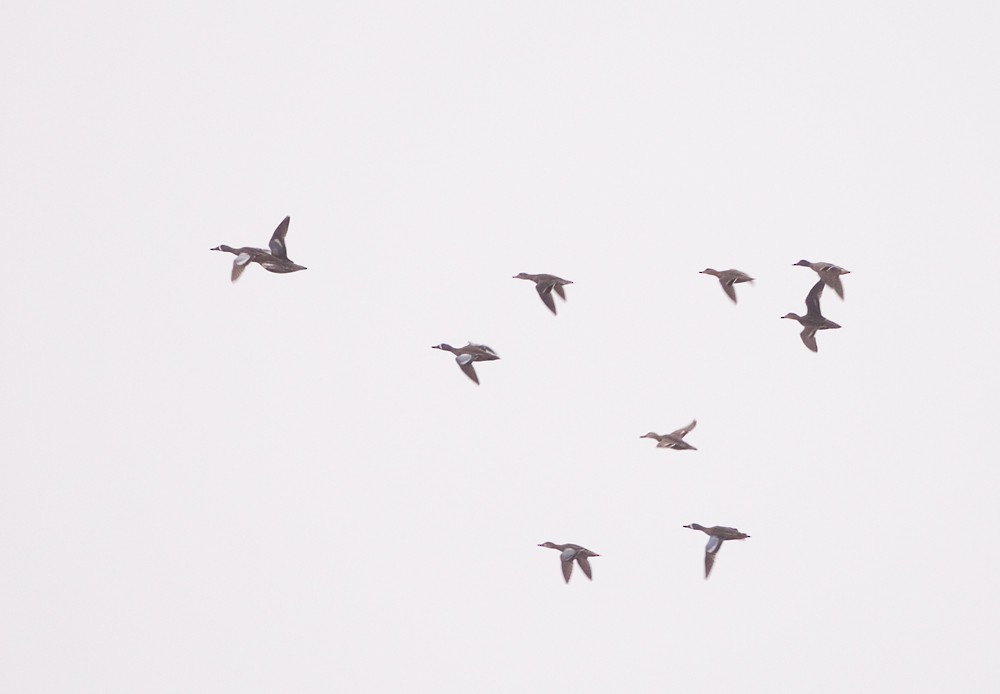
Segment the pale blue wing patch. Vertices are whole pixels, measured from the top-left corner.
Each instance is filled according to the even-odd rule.
[[[249,263],[250,255],[246,253],[240,253],[234,260],[231,273],[231,282],[237,281]]]
[[[269,242],[269,247],[271,251],[272,255],[283,260],[287,260],[287,251],[285,243],[285,236],[287,232],[290,220],[290,216],[286,216],[275,230]]]
[[[272,255],[281,259],[287,259],[287,251],[283,239],[272,239],[269,243],[269,245]]]
[[[715,554],[719,549],[722,543],[721,539],[715,536],[710,536],[709,540],[706,546],[706,552],[710,554]]]
[[[456,357],[456,361],[460,367],[461,370],[473,381],[478,385],[479,381],[478,376],[475,371],[473,364],[473,359],[472,355],[460,355]]]

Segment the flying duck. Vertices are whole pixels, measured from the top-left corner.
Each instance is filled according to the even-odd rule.
[[[499,356],[493,349],[485,345],[469,342],[465,347],[454,347],[446,343],[432,346],[432,348],[447,351],[456,355],[455,361],[467,376],[478,385],[479,381],[478,376],[473,366],[473,362],[482,361],[499,360]]]
[[[805,300],[807,311],[806,316],[800,316],[795,313],[791,312],[781,317],[787,319],[795,319],[804,327],[800,335],[801,339],[807,348],[814,352],[818,352],[818,347],[815,335],[818,330],[829,329],[840,329],[840,325],[822,316],[820,310],[820,300],[825,284],[824,280],[820,279],[811,289]]]
[[[232,253],[237,256],[232,263],[231,281],[235,282],[250,263],[256,262],[270,272],[279,273],[289,273],[307,269],[303,266],[297,264],[288,259],[285,239],[290,221],[290,216],[286,216],[277,227],[271,237],[268,250],[252,247],[233,248],[224,244],[209,250]]]
[[[568,583],[572,574],[574,561],[578,564],[588,579],[592,579],[592,571],[589,561],[589,557],[601,556],[579,545],[569,543],[567,544],[558,544],[550,542],[546,542],[537,545],[541,547],[556,549],[560,551],[560,558],[562,571],[565,582]]]
[[[815,271],[825,283],[833,289],[842,300],[844,297],[844,290],[841,282],[840,275],[849,274],[850,271],[836,265],[824,262],[811,262],[805,259],[801,259],[793,265],[798,266],[802,266],[809,267]]]
[[[639,437],[642,438],[650,438],[658,441],[657,448],[671,448],[677,450],[698,450],[683,440],[683,437],[696,427],[697,421],[693,420],[689,425],[668,434],[661,435],[654,432],[649,432]]]
[[[701,531],[709,535],[709,539],[705,549],[705,579],[708,578],[714,564],[715,558],[724,541],[731,540],[741,540],[751,537],[734,528],[721,526],[704,527],[696,523],[692,523],[682,527]]]
[[[723,289],[728,297],[735,303],[737,303],[737,297],[734,284],[748,282],[753,283],[754,279],[745,273],[735,269],[731,269],[722,271],[718,271],[711,268],[707,268],[698,274],[707,274],[717,277]]]
[[[571,284],[574,282],[548,274],[531,274],[522,272],[512,278],[529,280],[535,282],[537,292],[542,301],[555,316],[557,312],[555,304],[552,294],[553,290],[562,300],[566,300],[564,285]]]

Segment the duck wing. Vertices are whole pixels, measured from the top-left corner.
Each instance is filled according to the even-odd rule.
[[[568,560],[563,558],[561,561],[562,572],[564,577],[565,582],[568,583],[572,574],[573,570],[573,557],[570,557]]]
[[[464,373],[474,382],[478,385],[479,381],[478,376],[473,365],[473,356],[468,354],[461,354],[456,357],[456,361]]]
[[[588,557],[581,554],[576,557],[576,560],[582,570],[588,579],[592,580],[592,572]]]
[[[810,350],[814,352],[818,352],[818,347],[815,335],[816,335],[816,327],[805,327],[800,334],[800,337],[804,345]]]
[[[540,283],[536,285],[536,290],[542,301],[551,312],[557,316],[557,312],[554,300],[552,296],[553,284],[546,284]]]
[[[252,258],[251,254],[244,252],[242,252],[234,259],[231,274],[231,282],[237,281],[247,266],[250,262]]]
[[[720,279],[720,283],[727,296],[735,303],[737,303],[737,297],[734,286],[736,279],[734,278],[724,279]]]
[[[658,445],[658,447],[670,448],[676,450],[697,450],[695,447],[686,442],[681,439],[670,439],[669,437],[665,437]]]
[[[483,361],[496,360],[500,358],[498,354],[493,349],[486,345],[468,342],[469,343],[462,349],[467,352],[477,361]]]
[[[832,270],[821,272],[820,275],[828,286],[833,289],[840,298],[844,300],[844,292],[840,276],[840,268],[834,267]]]
[[[559,283],[556,283],[553,288],[556,293],[561,299],[565,301],[566,299],[565,291],[563,285]]]
[[[286,216],[275,230],[269,242],[269,247],[272,255],[283,260],[288,260],[285,239],[290,221],[290,216]]]
[[[826,281],[821,278],[810,290],[805,300],[808,317],[821,317],[820,304],[820,300]]]
[[[698,421],[693,420],[690,424],[669,434],[669,436],[675,437],[681,439],[696,427]]]
[[[715,557],[722,545],[723,541],[719,538],[711,535],[705,549],[705,557],[704,561],[705,567],[705,578],[708,578],[714,564]]]

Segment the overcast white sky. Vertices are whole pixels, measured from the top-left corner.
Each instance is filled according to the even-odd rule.
[[[997,609],[997,308],[994,268],[1000,244],[1000,10],[995,2],[710,2],[652,3],[209,3],[18,3],[7,8],[1,32],[0,197],[6,230],[3,452],[0,479],[0,690],[7,692],[591,692],[994,691]],[[822,312],[844,328],[819,334],[819,354],[806,351],[785,312],[801,312],[815,273],[791,264],[803,257],[846,266],[846,301],[826,293]],[[289,257],[310,269],[282,277],[252,266],[234,286],[218,244],[262,246],[287,213]],[[705,536],[680,527],[691,522],[737,526],[753,538],[723,546],[710,581],[702,579]],[[594,580],[562,581],[556,553],[536,544],[574,542],[595,550]],[[488,343],[503,359],[480,365],[478,388],[433,343]],[[516,272],[550,272],[575,281],[554,318]],[[742,269],[758,279],[733,307],[705,267]],[[696,417],[692,452],[660,451],[640,433],[673,431]]]

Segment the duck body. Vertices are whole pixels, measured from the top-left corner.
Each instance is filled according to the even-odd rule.
[[[791,312],[780,318],[797,320],[803,327],[800,338],[807,348],[814,352],[818,352],[818,347],[815,335],[818,330],[837,329],[843,327],[821,315],[820,300],[825,283],[821,278],[812,288],[806,298],[807,313],[804,317]]]
[[[682,439],[697,425],[697,420],[693,420],[690,424],[677,430],[668,434],[658,434],[654,431],[640,436],[640,438],[650,438],[656,440],[658,448],[668,448],[678,450],[698,450]]]
[[[287,256],[287,250],[285,239],[290,221],[290,217],[286,216],[275,230],[269,243],[270,250],[252,247],[246,247],[234,248],[224,244],[210,249],[211,250],[231,253],[238,256],[234,259],[231,274],[231,281],[235,282],[250,263],[257,263],[270,272],[283,274],[308,269],[291,261]]]
[[[714,564],[715,558],[724,541],[748,539],[749,535],[742,532],[735,528],[720,526],[705,527],[697,523],[692,523],[682,527],[701,531],[709,535],[709,540],[706,546],[704,562],[705,570],[705,580],[709,577],[711,571]]]
[[[793,265],[798,266],[804,266],[813,269],[820,277],[824,283],[832,288],[842,300],[844,297],[844,291],[840,277],[841,275],[850,274],[850,271],[831,263],[823,262],[811,262],[805,259],[801,259]]]
[[[546,542],[538,545],[540,547],[556,549],[560,551],[560,558],[562,571],[565,583],[568,583],[573,571],[574,560],[588,578],[592,580],[592,572],[588,557],[596,557],[600,555],[589,550],[579,545],[570,543],[564,544],[558,544],[550,542]]]
[[[737,303],[737,297],[734,286],[735,284],[748,282],[753,283],[754,279],[745,273],[735,269],[719,271],[711,268],[707,268],[698,274],[707,274],[717,277],[724,291],[734,304]]]
[[[466,375],[478,385],[479,381],[478,376],[473,366],[473,362],[497,360],[501,357],[491,348],[485,345],[469,342],[465,347],[454,347],[446,343],[432,346],[432,348],[450,352],[456,355],[455,361]]]
[[[540,298],[545,305],[556,316],[557,312],[554,300],[552,296],[553,292],[559,296],[562,300],[566,300],[564,285],[572,284],[572,281],[566,280],[550,274],[531,274],[522,272],[512,278],[534,281],[536,285],[536,290]]]

